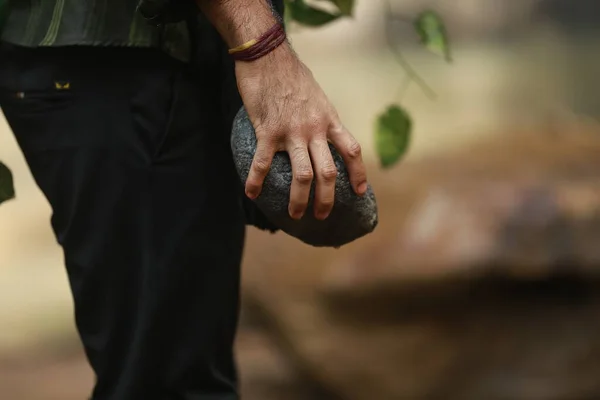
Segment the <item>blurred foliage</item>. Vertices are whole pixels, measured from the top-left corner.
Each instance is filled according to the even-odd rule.
[[[15,193],[13,183],[13,179],[11,171],[9,170],[7,166],[0,162],[0,204],[15,197]]]
[[[414,23],[415,29],[419,35],[424,46],[432,52],[441,56],[448,62],[452,61],[448,36],[444,23],[440,16],[436,13],[432,11],[424,11],[416,18]]]
[[[391,105],[385,112],[381,114],[377,120],[376,133],[376,149],[379,156],[382,167],[387,168],[395,164],[405,154],[410,142],[410,133],[412,126],[412,121],[406,110],[396,105]]]
[[[330,0],[340,11],[342,15],[351,16],[353,12],[355,3],[355,0]]]
[[[389,168],[401,160],[408,150],[412,131],[412,121],[408,112],[399,104],[393,103],[387,107],[385,111],[378,115],[375,126],[375,142],[380,163],[383,168]],[[351,17],[354,12],[356,0],[314,0],[310,2],[306,0],[285,0],[286,10],[285,23],[295,23],[302,26],[315,27],[324,26],[345,17]],[[447,62],[451,62],[451,55],[448,34],[443,20],[436,12],[425,10],[414,18],[410,18],[424,48],[442,57]],[[395,44],[395,40],[388,35],[388,46],[405,73],[405,81],[400,83],[404,91],[410,82],[416,82],[430,98],[435,98],[435,93],[417,73],[405,59]],[[386,5],[388,9],[388,17],[392,15],[391,5],[387,0]],[[326,7],[321,4],[329,3]]]
[[[0,204],[15,197],[15,193],[13,183],[13,179],[12,174],[8,167],[0,161]],[[0,32],[1,32],[3,24],[8,12],[8,0],[0,0]]]
[[[344,15],[340,12],[330,13],[328,11],[313,7],[304,2],[304,0],[286,0],[286,22],[288,23],[292,21],[302,24],[302,25],[316,27],[325,25],[338,19]]]

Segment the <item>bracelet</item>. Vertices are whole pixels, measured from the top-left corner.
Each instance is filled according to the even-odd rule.
[[[285,30],[282,24],[278,22],[270,29],[257,39],[253,39],[241,45],[231,49],[227,52],[237,61],[253,61],[266,55],[274,50],[282,44],[287,38]]]

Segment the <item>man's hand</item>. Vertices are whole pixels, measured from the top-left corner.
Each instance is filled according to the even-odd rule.
[[[335,110],[307,68],[287,46],[283,45],[272,53],[261,59],[250,63],[238,62],[236,68],[239,89],[250,118],[256,131],[258,145],[246,186],[247,195],[252,199],[258,196],[276,151],[287,151],[290,156],[294,178],[291,189],[289,211],[292,218],[300,218],[305,212],[312,182],[316,178],[315,205],[315,217],[323,219],[328,216],[333,206],[337,171],[328,144],[329,140],[344,158],[355,191],[362,196],[366,190],[366,175],[359,144],[343,127]]]
[[[367,191],[366,169],[362,160],[360,145],[343,126],[334,108],[308,69],[298,58],[286,42],[271,53],[256,61],[236,63],[236,73],[239,89],[247,112],[256,131],[257,149],[246,185],[246,194],[251,198],[258,197],[276,151],[287,151],[290,156],[294,178],[291,189],[289,211],[292,218],[300,219],[306,211],[312,181],[316,180],[315,203],[315,217],[325,219],[333,208],[337,170],[327,143],[331,142],[344,159],[355,192],[361,196]],[[277,22],[265,0],[198,0],[202,10],[217,28],[231,48],[259,36]]]

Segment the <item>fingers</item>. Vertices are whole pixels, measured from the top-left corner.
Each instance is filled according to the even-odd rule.
[[[258,140],[257,148],[246,183],[246,194],[250,199],[255,199],[260,195],[264,181],[270,169],[272,161],[276,151],[286,150],[290,158],[293,177],[290,190],[290,199],[288,207],[289,215],[295,219],[301,219],[304,215],[308,205],[313,179],[316,177],[314,209],[314,214],[317,219],[326,219],[333,209],[335,197],[335,186],[338,172],[327,141],[327,136],[343,158],[346,165],[353,190],[359,195],[364,195],[367,190],[366,168],[363,161],[360,146],[351,134],[340,124],[330,126],[328,136],[315,134],[315,132],[327,132],[327,125],[320,124],[317,130],[313,124],[310,134],[290,135],[272,135],[273,140],[268,140],[264,137]]]
[[[335,164],[327,141],[323,138],[314,140],[309,143],[309,151],[312,161],[316,183],[314,207],[315,217],[322,220],[327,218],[331,212],[334,204],[335,194],[335,187],[337,175],[337,169]]]
[[[253,160],[246,183],[246,189],[245,187],[246,195],[251,199],[255,199],[260,195],[264,181],[270,169],[275,152],[275,147],[270,142],[263,140],[259,140],[257,144],[257,149],[255,154]]]
[[[356,194],[361,196],[365,194],[367,190],[367,179],[366,168],[364,164],[360,145],[352,135],[340,124],[329,129],[329,138],[337,150],[343,158],[349,175],[352,186]]]
[[[292,218],[299,219],[303,216],[306,210],[309,198],[312,181],[314,176],[309,152],[306,144],[303,141],[300,140],[289,143],[288,150],[291,162],[293,178],[292,181],[290,194],[289,213]]]

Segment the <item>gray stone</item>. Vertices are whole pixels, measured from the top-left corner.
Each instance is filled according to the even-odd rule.
[[[295,220],[290,217],[288,211],[292,173],[290,160],[287,152],[278,152],[274,157],[270,171],[265,180],[261,194],[254,202],[257,206],[273,224],[288,234],[310,245],[318,247],[339,247],[371,233],[378,224],[377,202],[371,186],[363,197],[355,194],[350,183],[348,174],[342,158],[332,146],[330,147],[338,172],[335,190],[335,201],[333,209],[329,217],[323,221],[315,219],[313,210],[314,192],[314,182],[311,191],[307,212],[301,220]],[[254,129],[243,106],[234,119],[231,141],[232,150],[237,170],[242,182],[246,182],[256,149],[257,142]]]

